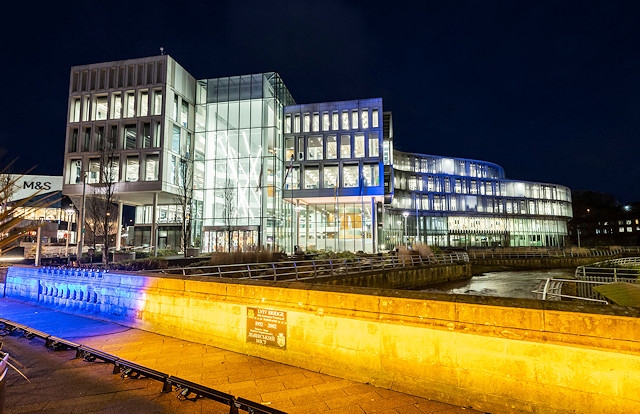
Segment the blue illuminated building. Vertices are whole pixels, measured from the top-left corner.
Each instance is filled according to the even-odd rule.
[[[264,248],[292,252],[297,245],[303,250],[379,252],[418,242],[441,246],[564,246],[567,233],[567,220],[572,217],[570,189],[561,185],[509,180],[501,167],[491,162],[408,153],[394,149],[392,114],[384,109],[381,98],[297,105],[277,72],[197,80],[168,55],[76,66],[71,69],[65,154],[63,191],[79,207],[85,171],[89,186],[101,183],[99,146],[107,139],[117,150],[111,160],[117,168],[115,183],[122,205],[136,206],[135,229],[129,243],[159,247],[180,246],[180,226],[186,214],[193,220],[193,242],[202,252],[249,250]],[[191,206],[185,212],[176,199],[187,181],[194,191]]]

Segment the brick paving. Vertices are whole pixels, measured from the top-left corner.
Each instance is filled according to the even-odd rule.
[[[0,299],[0,317],[116,356],[143,366],[208,387],[290,413],[378,413],[391,414],[432,413],[447,414],[480,412],[466,407],[459,407],[331,376],[214,347],[182,340],[87,317],[69,314],[19,301]],[[8,371],[5,407],[5,413],[86,413],[93,412],[116,413],[127,412],[156,413],[229,413],[229,406],[204,398],[193,401],[182,401],[176,398],[178,392],[163,393],[161,382],[146,378],[130,379],[113,374],[113,364],[86,361],[75,357],[75,351],[55,351],[44,346],[44,340],[37,338],[29,339],[12,334],[2,338],[4,352],[8,352],[13,363],[31,380],[30,384],[13,370]]]

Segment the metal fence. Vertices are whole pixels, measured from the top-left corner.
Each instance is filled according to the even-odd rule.
[[[613,259],[584,266],[577,266],[575,273],[575,279],[556,279],[550,278],[541,280],[537,289],[533,291],[539,299],[548,300],[561,300],[562,298],[586,300],[604,303],[608,303],[607,299],[592,289],[595,286],[619,282],[638,284],[638,277],[640,274],[640,257],[623,258]],[[575,295],[571,295],[561,292],[570,284],[571,287],[575,286]]]
[[[266,280],[275,281],[309,280],[354,274],[371,271],[380,271],[410,267],[465,263],[469,262],[469,257],[467,253],[454,253],[422,257],[417,255],[397,256],[375,256],[338,259],[317,259],[262,263],[239,264],[175,268],[146,271],[148,273],[178,274],[188,276],[208,276],[241,279]]]

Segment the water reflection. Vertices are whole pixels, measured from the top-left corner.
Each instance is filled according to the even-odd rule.
[[[441,292],[455,294],[462,294],[518,298],[535,298],[535,294],[531,292],[537,288],[540,279],[552,277],[564,278],[574,275],[575,269],[570,268],[568,269],[555,269],[516,271],[488,272],[477,276],[473,276],[470,280],[444,283],[422,290],[429,292]]]

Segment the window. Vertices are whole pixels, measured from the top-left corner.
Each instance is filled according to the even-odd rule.
[[[149,104],[148,99],[148,92],[145,90],[139,92],[139,113],[141,117],[149,116],[148,115]]]
[[[92,184],[98,183],[100,178],[100,163],[99,159],[90,159],[89,162],[89,167],[87,179],[87,183]]]
[[[91,128],[85,128],[84,131],[83,138],[82,151],[90,151],[91,137]]]
[[[379,157],[379,141],[378,134],[376,133],[370,133],[369,136],[369,157]]]
[[[354,141],[354,157],[357,158],[363,158],[365,155],[365,139],[364,134],[355,134]]]
[[[79,159],[74,159],[70,160],[70,168],[69,183],[72,184],[76,184],[81,182],[82,178],[81,173],[82,175],[82,161]]]
[[[158,181],[158,154],[147,154],[145,161],[145,181]]]
[[[348,111],[342,111],[342,130],[348,130],[349,128],[349,115]]]
[[[312,131],[314,132],[318,132],[319,130],[319,115],[318,113],[314,113],[313,115],[312,126]]]
[[[304,137],[298,137],[298,160],[304,160],[305,152],[304,148],[305,148],[305,141]]]
[[[126,116],[124,117],[128,118],[135,117],[135,96],[134,92],[127,92],[125,96],[125,104]]]
[[[319,186],[319,171],[318,167],[305,167],[304,182],[304,189],[317,189]]]
[[[153,137],[153,147],[158,147],[160,146],[161,134],[162,130],[161,123],[162,122],[158,121],[154,123]]]
[[[294,117],[293,132],[295,133],[299,133],[300,131],[300,116],[299,114],[295,114]]]
[[[120,119],[122,115],[122,96],[120,92],[116,92],[111,95],[111,109],[110,118],[113,119]]]
[[[342,170],[343,182],[343,187],[358,187],[359,183],[358,165],[345,165]]]
[[[351,128],[354,129],[358,129],[358,110],[352,110]]]
[[[80,114],[81,102],[80,98],[73,98],[70,107],[70,117],[69,121],[72,122],[79,122],[80,120]]]
[[[180,149],[180,128],[179,126],[173,125],[172,132],[172,139],[171,150],[177,153],[179,153]]]
[[[309,132],[310,130],[310,123],[311,125],[310,115],[308,114],[304,114],[303,119],[303,132]]]
[[[339,128],[339,117],[338,112],[333,112],[332,115],[332,124],[331,129],[334,130],[338,130]]]
[[[372,110],[372,118],[371,116],[372,126],[374,128],[378,128],[379,126],[378,114],[378,110],[377,109],[373,109],[375,110]]]
[[[338,166],[325,166],[323,170],[323,188],[334,188],[338,186]]]
[[[334,135],[329,135],[331,136],[327,136],[326,151],[326,158],[329,159],[337,159],[337,137]]]
[[[344,159],[345,158],[351,158],[351,139],[350,135],[343,135],[341,136],[340,145],[340,157]]]
[[[95,111],[96,111],[94,120],[106,120],[107,118],[107,97],[105,94],[104,96],[100,96],[96,97],[96,104]]]
[[[124,149],[135,149],[136,147],[136,125],[127,125],[126,124],[124,133],[125,135],[125,142]]]
[[[96,128],[96,150],[99,151],[103,148],[104,148],[105,140],[104,142],[105,136],[105,131],[104,127],[101,126]]]
[[[368,111],[367,109],[363,109],[361,113],[361,128],[364,129],[368,129],[369,127]]]
[[[127,161],[125,176],[126,174],[125,180],[130,182],[139,180],[139,161],[138,156],[130,156],[126,158],[126,163]]]
[[[157,90],[153,90],[153,104],[152,102],[153,108],[152,115],[161,115],[162,113],[162,90],[160,89],[155,89]]]
[[[376,162],[376,164],[363,164],[363,170],[364,186],[369,187],[374,187],[379,186],[380,182],[379,170],[379,166]]]
[[[323,146],[322,137],[308,137],[307,154],[307,160],[319,160],[323,159]]]
[[[74,129],[70,131],[69,141],[68,152],[70,153],[77,152],[78,140],[78,129]]]
[[[189,111],[189,103],[183,100],[181,103],[181,117],[180,121],[183,127],[187,127],[188,125]]]
[[[145,148],[149,148],[153,147],[152,143],[151,128],[151,124],[149,123],[145,123],[143,124],[142,137],[142,147]]]
[[[322,130],[325,131],[329,131],[330,127],[330,119],[329,114],[328,112],[324,112],[322,115]]]
[[[284,133],[291,133],[291,115],[286,115],[285,118],[284,129]]]

